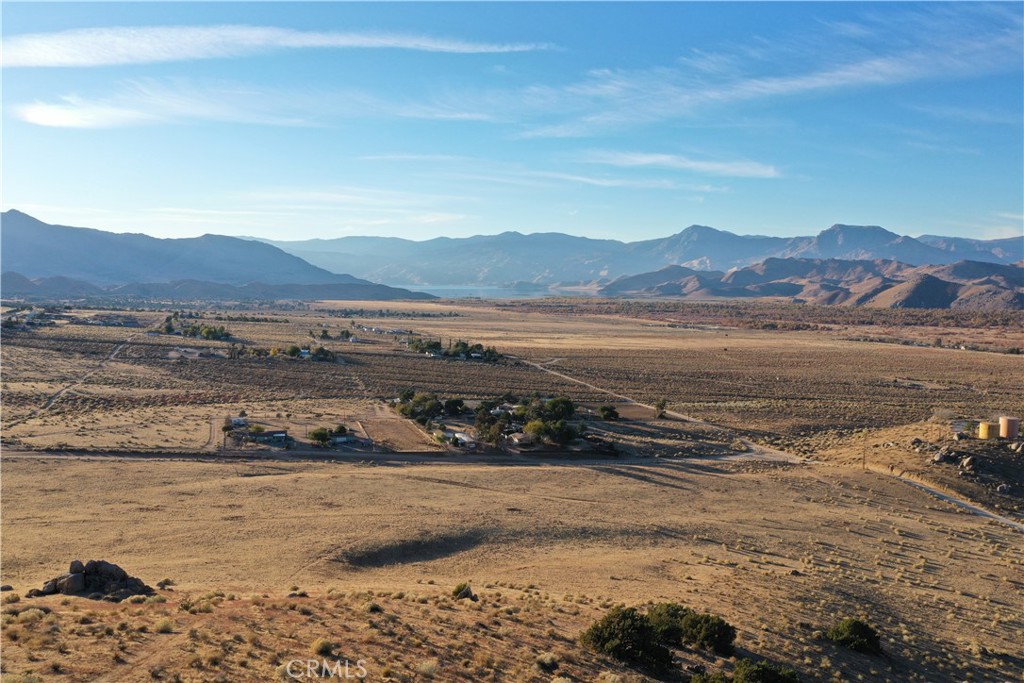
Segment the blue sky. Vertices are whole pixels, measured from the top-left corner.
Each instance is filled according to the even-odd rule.
[[[987,238],[1021,235],[1024,222],[1024,3],[189,3],[3,3],[3,75],[2,203],[50,222],[176,237],[213,233],[291,239],[382,234],[410,238],[552,231],[629,241],[664,236],[696,223],[745,234],[810,235],[836,223],[881,225],[902,234],[940,234]]]

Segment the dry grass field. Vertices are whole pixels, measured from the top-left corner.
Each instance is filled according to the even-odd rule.
[[[367,681],[639,681],[649,677],[580,647],[579,632],[614,605],[674,601],[721,615],[737,627],[739,656],[764,657],[794,667],[805,681],[1011,681],[1024,672],[1024,536],[1012,526],[972,514],[892,476],[900,473],[1011,516],[1020,515],[1022,456],[993,446],[978,477],[930,465],[910,440],[952,445],[947,418],[1024,415],[1024,356],[857,341],[849,324],[790,331],[743,328],[708,319],[681,320],[594,310],[568,317],[560,307],[449,302],[368,304],[321,302],[310,309],[263,313],[271,322],[223,321],[234,338],[219,342],[151,334],[165,312],[135,313],[141,328],[65,325],[4,333],[2,353],[2,578],[19,596],[66,569],[70,559],[110,559],[151,585],[167,577],[175,584],[152,601],[112,605],[79,598],[4,598],[2,680],[281,681],[281,664],[310,655],[318,637],[338,644],[333,654],[366,661]],[[444,452],[414,423],[399,417],[385,402],[408,388],[467,399],[566,394],[589,410],[614,403],[624,420],[590,423],[591,431],[621,446],[623,457],[463,457]],[[360,330],[358,326],[412,330],[428,339],[480,341],[507,356],[497,363],[446,360],[413,353],[393,334]],[[222,454],[221,423],[243,411],[255,423],[289,430],[302,447],[295,453],[263,448]],[[310,429],[342,423],[373,440],[389,457],[316,453],[302,446]],[[883,634],[884,658],[851,653],[822,638],[822,632],[843,616],[866,618]],[[339,363],[233,354],[240,350],[305,344],[332,349]],[[989,339],[993,348],[1012,340],[1016,327],[959,328],[938,328],[950,339]],[[685,648],[676,651],[680,664],[730,672],[736,661]],[[756,443],[790,453],[793,463],[730,457]],[[450,589],[470,580],[481,601],[454,601]],[[648,406],[665,400],[670,412],[660,420]],[[356,331],[358,344],[338,339],[342,331]],[[1011,485],[997,494],[993,471]]]
[[[36,624],[7,618],[4,644],[6,672],[44,672],[55,661],[67,672],[125,671],[111,680],[134,680],[156,666],[185,680],[268,680],[278,661],[304,655],[318,636],[338,641],[347,657],[368,659],[372,680],[426,679],[407,668],[434,657],[444,673],[437,680],[550,680],[531,668],[537,653],[564,648],[573,680],[595,680],[611,664],[581,650],[573,640],[588,623],[613,604],[671,600],[722,615],[737,627],[740,651],[790,663],[808,680],[951,681],[1009,680],[1021,668],[1023,556],[1019,532],[959,511],[884,475],[834,467],[745,463],[665,461],[650,465],[418,465],[375,467],[347,464],[154,461],[24,456],[5,460],[3,481],[4,577],[19,592],[36,587],[74,558],[112,558],[152,585],[164,577],[176,582],[165,603],[108,605],[57,596],[14,603],[53,609]],[[844,652],[814,634],[845,615],[865,617],[883,633],[886,658]],[[454,605],[445,597],[456,583],[468,580],[487,597],[479,603]],[[177,607],[184,598],[214,603],[212,611],[190,615]],[[682,651],[682,659],[728,669],[729,662]],[[174,634],[156,634],[153,623],[170,618]],[[379,617],[360,608],[372,599],[384,608]],[[312,597],[288,600],[285,595],[300,588]],[[230,640],[217,665],[207,663]]]

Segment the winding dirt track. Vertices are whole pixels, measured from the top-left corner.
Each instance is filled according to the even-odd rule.
[[[137,335],[133,334],[113,349],[110,354],[98,363],[97,366],[82,376],[76,381],[63,387],[50,396],[42,406],[23,418],[14,422],[12,422],[10,426],[16,425],[38,416],[42,413],[49,411],[52,406],[62,397],[67,393],[73,390],[105,366],[107,362],[114,360],[119,353],[130,344],[131,340]]]
[[[900,473],[891,473],[879,468],[871,467],[872,471],[887,476],[891,476],[938,499],[977,515],[996,521],[1018,531],[1024,532],[1024,523],[992,512],[968,500],[924,482],[909,479]],[[706,458],[717,460],[753,459],[778,462],[801,463],[813,465],[818,463],[814,461],[784,452],[762,446],[745,439],[740,440],[750,449],[744,453]],[[616,398],[627,403],[644,407],[654,410],[654,406],[644,404],[630,397],[556,371],[545,365],[536,363],[520,358],[515,359],[540,370]],[[667,410],[663,414],[685,421],[702,425],[722,428],[713,423],[673,411]]]
[[[745,439],[739,439],[747,447],[748,451],[727,456],[720,456],[715,459],[754,459],[778,462],[805,463],[806,459],[786,452],[768,448]],[[536,363],[517,357],[511,357],[518,361],[547,373],[616,398],[626,403],[646,408],[655,411],[655,406],[640,402],[633,398],[587,382],[552,369],[546,365]],[[683,421],[699,425],[724,429],[719,425],[691,416],[665,409],[664,415]]]

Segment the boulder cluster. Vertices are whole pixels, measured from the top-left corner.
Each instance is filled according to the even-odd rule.
[[[91,560],[85,563],[75,560],[70,563],[69,571],[44,583],[42,589],[30,589],[26,597],[36,597],[55,594],[85,596],[94,599],[118,602],[135,595],[152,595],[155,591],[138,578],[129,576],[126,571],[117,565],[103,560]]]

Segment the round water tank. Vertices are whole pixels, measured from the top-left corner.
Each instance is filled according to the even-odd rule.
[[[1017,438],[1020,432],[1020,419],[1016,417],[1004,416],[999,417],[999,434],[1000,438],[1013,439]]]

